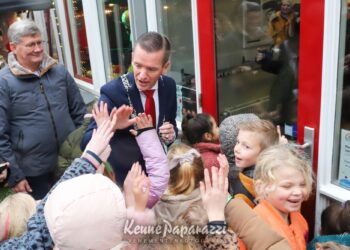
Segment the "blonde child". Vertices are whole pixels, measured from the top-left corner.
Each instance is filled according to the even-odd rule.
[[[182,122],[182,130],[184,139],[193,147],[199,151],[201,155],[204,164],[204,168],[210,170],[212,166],[219,168],[219,163],[217,157],[221,151],[221,147],[219,143],[219,129],[215,120],[211,115],[205,113],[201,113],[194,116],[191,114],[187,114],[184,118]]]
[[[258,157],[254,174],[254,184],[259,204],[253,209],[266,223],[270,225],[273,230],[287,239],[292,250],[297,250],[306,249],[307,238],[308,234],[308,225],[306,221],[299,211],[303,201],[307,200],[312,189],[312,170],[308,163],[293,149],[285,145],[276,145],[265,150]]]
[[[29,195],[25,193],[15,193],[5,198],[0,204],[0,241],[6,240],[11,238],[20,236],[26,231],[28,219],[35,213],[36,209],[36,203],[34,199]]]
[[[256,194],[255,193],[253,183],[253,174],[257,158],[262,151],[272,145],[278,144],[280,140],[280,136],[277,129],[270,121],[264,120],[257,120],[241,123],[238,127],[239,130],[237,138],[237,142],[234,148],[235,163],[237,167],[241,171],[238,176],[234,180],[230,180],[229,193],[235,198],[242,198],[249,206],[254,207]]]

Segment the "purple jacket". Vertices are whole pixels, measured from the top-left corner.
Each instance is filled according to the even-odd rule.
[[[161,144],[157,133],[155,129],[151,129],[143,132],[135,138],[145,161],[146,169],[151,185],[150,194],[147,205],[148,208],[152,208],[159,200],[165,191],[168,185],[170,176],[170,171],[167,162],[167,158],[163,148]]]

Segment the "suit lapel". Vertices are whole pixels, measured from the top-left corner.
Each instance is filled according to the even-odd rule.
[[[142,104],[140,95],[139,90],[138,91],[134,78],[134,76],[131,72],[130,74],[129,72],[128,77],[131,87],[129,90],[130,99],[131,99],[133,105],[135,110],[136,110],[136,114],[143,113],[144,111]]]
[[[163,123],[164,121],[168,121],[166,120],[169,118],[165,117],[166,111],[165,113],[166,101],[166,93],[165,84],[162,75],[158,81],[158,92],[159,108],[158,125],[159,128]]]

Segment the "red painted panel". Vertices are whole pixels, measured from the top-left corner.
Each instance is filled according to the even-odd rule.
[[[324,0],[301,0],[301,21],[299,65],[299,94],[298,98],[299,102],[298,107],[298,142],[303,144],[304,130],[304,126],[308,126],[315,129],[314,157],[313,166],[315,174],[317,171],[318,147],[318,142],[320,119],[321,87],[322,81],[322,67],[323,45],[324,19]],[[313,227],[315,220],[314,216],[315,212],[315,193],[304,206],[303,213],[309,223],[311,232],[313,232]]]
[[[198,26],[199,45],[201,77],[202,103],[203,112],[207,112],[217,119],[217,100],[216,77],[215,53],[214,32],[214,19],[213,0],[197,0]]]

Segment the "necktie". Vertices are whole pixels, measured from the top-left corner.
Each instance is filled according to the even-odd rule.
[[[155,104],[153,96],[155,90],[154,89],[152,90],[146,90],[142,92],[146,95],[145,109],[145,113],[148,115],[149,114],[152,116],[153,126],[156,127],[156,117]]]

